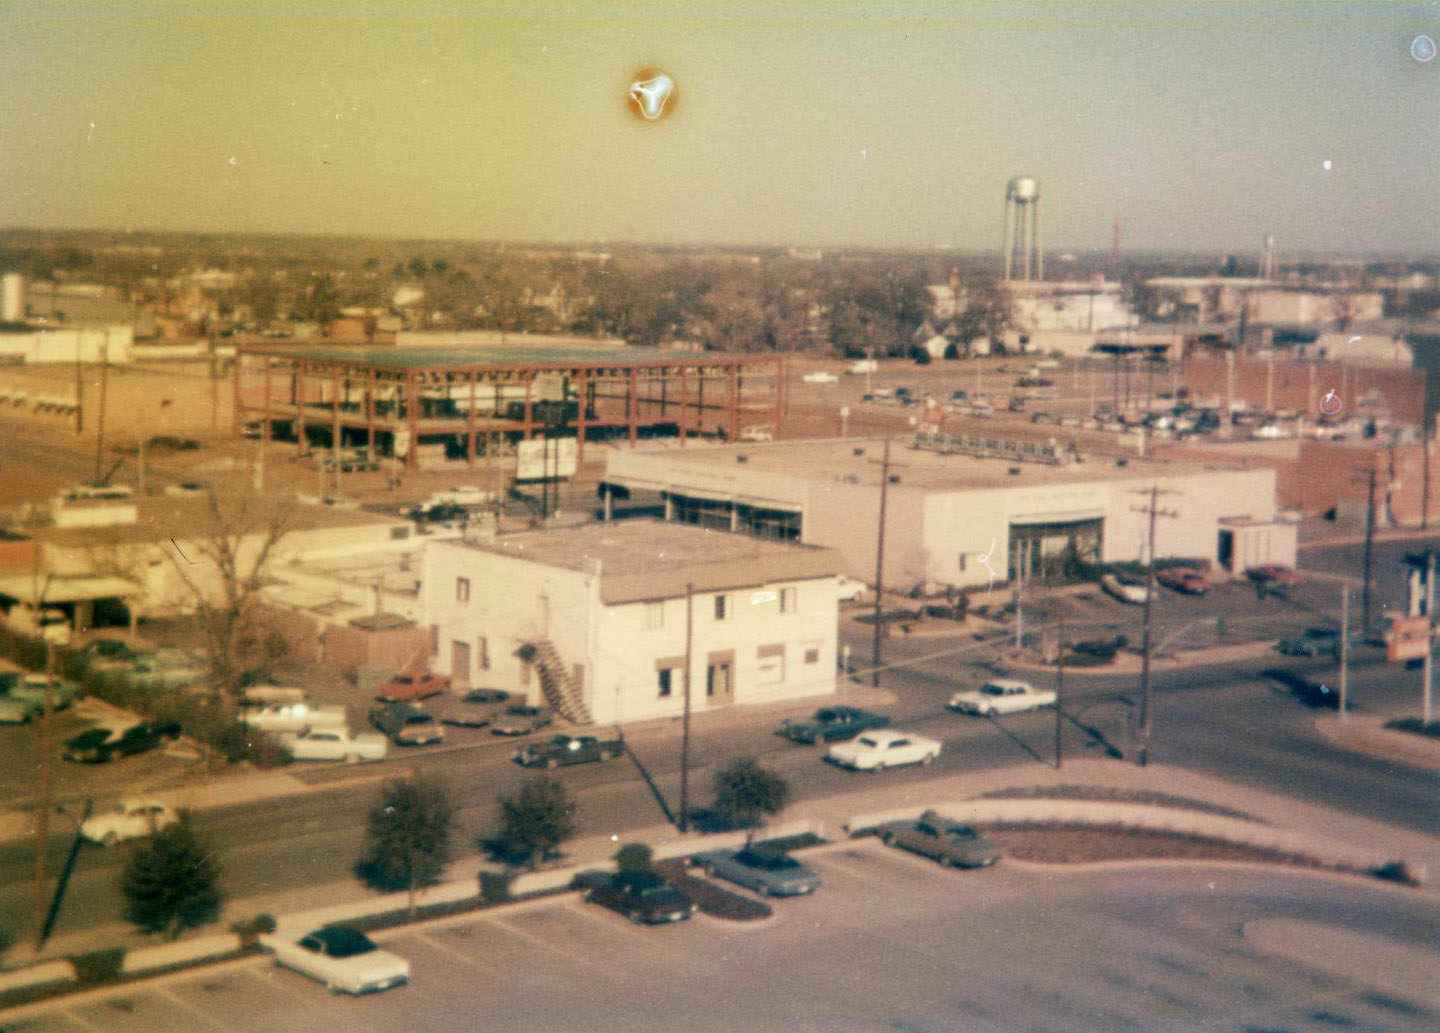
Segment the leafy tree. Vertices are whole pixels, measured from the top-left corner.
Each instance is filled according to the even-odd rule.
[[[334,322],[340,316],[340,296],[333,279],[329,274],[318,274],[296,304],[296,314],[302,319],[325,327]]]
[[[409,895],[409,911],[414,916],[416,889],[437,883],[448,859],[449,842],[454,822],[454,810],[444,785],[422,776],[387,782],[382,788],[380,804],[371,813],[368,820],[366,852],[356,864],[356,874],[373,889],[390,892],[406,889]]]
[[[619,872],[649,872],[652,866],[653,852],[648,845],[641,843],[628,843],[621,847],[615,857]]]
[[[121,886],[126,902],[125,918],[148,932],[164,933],[169,939],[177,939],[182,931],[215,921],[219,917],[223,896],[218,886],[220,869],[212,853],[195,833],[187,815],[182,815],[181,821],[162,830],[132,856],[122,876]]]
[[[774,815],[784,808],[789,798],[789,785],[785,779],[761,767],[755,759],[738,759],[714,775],[715,811],[728,822],[747,828],[747,843],[753,840],[756,829],[765,817]]]
[[[499,804],[501,828],[500,839],[517,854],[524,856],[533,872],[541,858],[575,833],[577,826],[575,816],[576,806],[561,781],[552,777],[543,775],[528,780],[515,795],[501,799]]]

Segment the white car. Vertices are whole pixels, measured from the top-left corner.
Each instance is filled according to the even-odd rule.
[[[1122,581],[1113,574],[1105,574],[1101,580],[1102,589],[1118,600],[1127,603],[1142,604],[1146,601],[1148,594],[1148,587],[1143,584],[1134,584]]]
[[[150,798],[124,798],[117,802],[113,809],[96,814],[81,824],[80,833],[86,839],[109,847],[120,841],[149,836],[178,821],[179,817],[168,805]]]
[[[739,436],[739,441],[756,442],[766,442],[773,441],[773,433],[769,426],[763,425],[753,425],[743,429]]]
[[[340,761],[355,762],[363,760],[378,761],[384,758],[388,751],[388,740],[382,735],[367,733],[353,735],[345,728],[320,727],[287,739],[286,745],[294,760]]]
[[[344,729],[348,724],[344,705],[317,705],[306,703],[293,703],[277,702],[258,706],[247,706],[242,709],[239,720],[250,727],[273,733],[293,732],[297,733],[316,728]]]
[[[1055,705],[1057,698],[1054,691],[1036,689],[1027,682],[1008,679],[995,679],[982,686],[979,690],[954,693],[949,702],[949,707],[958,712],[985,715],[1017,713]]]
[[[864,733],[852,740],[834,745],[828,751],[827,758],[838,765],[856,770],[882,771],[887,768],[912,764],[928,764],[941,754],[942,745],[939,741],[911,733],[890,729],[880,729]]]
[[[866,583],[857,579],[841,576],[838,583],[837,596],[837,601],[854,601],[864,594],[867,589]]]
[[[410,966],[406,960],[379,948],[363,933],[345,926],[325,926],[295,941],[282,937],[264,936],[260,942],[274,951],[277,964],[290,968],[322,983],[333,993],[346,992],[353,994],[382,990],[407,983],[410,975]]]
[[[824,371],[817,371],[804,375],[802,378],[803,382],[808,383],[822,384],[835,383],[838,381],[838,377],[831,373]]]

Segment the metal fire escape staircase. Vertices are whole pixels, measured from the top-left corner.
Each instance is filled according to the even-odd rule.
[[[533,663],[537,671],[545,701],[554,711],[573,723],[580,725],[589,725],[593,723],[593,718],[579,688],[575,686],[553,642],[545,638],[538,638],[530,643],[534,650]]]

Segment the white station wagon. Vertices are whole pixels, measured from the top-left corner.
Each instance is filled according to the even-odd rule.
[[[882,771],[887,768],[912,764],[928,764],[940,754],[942,745],[939,741],[915,734],[891,729],[879,729],[861,734],[852,740],[831,746],[826,757],[835,764],[855,770]]]
[[[949,707],[958,712],[985,715],[1017,713],[1055,705],[1057,696],[1054,691],[1036,689],[1027,682],[1008,679],[995,679],[982,686],[979,690],[954,693],[949,702]]]
[[[102,811],[83,822],[80,827],[81,835],[87,840],[109,846],[122,841],[151,835],[180,820],[174,810],[162,802],[148,798],[124,798],[117,802],[114,808]]]

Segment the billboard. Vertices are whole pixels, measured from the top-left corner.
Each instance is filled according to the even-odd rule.
[[[576,438],[567,438],[545,439],[541,438],[520,442],[517,448],[517,466],[516,479],[523,481],[574,477],[577,468],[578,452]]]

